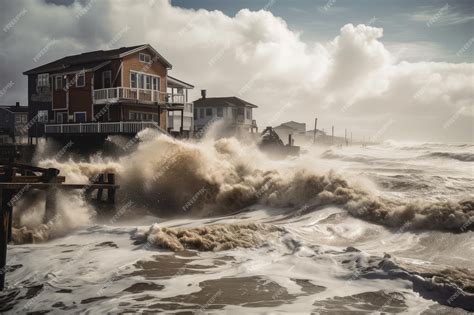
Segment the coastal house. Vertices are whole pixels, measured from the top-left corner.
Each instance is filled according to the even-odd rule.
[[[149,45],[142,45],[108,50],[99,50],[65,57],[24,72],[28,77],[28,96],[29,118],[37,125],[29,129],[29,137],[54,136],[101,135],[105,137],[112,134],[132,135],[146,128],[153,128],[183,135],[190,134],[193,128],[191,119],[193,111],[192,103],[188,102],[188,90],[194,88],[192,85],[172,77],[168,73],[172,68],[171,63]]]
[[[280,125],[276,127],[274,127],[274,130],[278,135],[284,142],[289,138],[289,135],[298,142],[302,141],[300,140],[305,140],[306,134],[306,124],[304,123],[300,123],[293,121],[288,121],[290,122],[283,123]]]
[[[254,128],[258,132],[257,122],[253,118],[253,109],[258,108],[258,106],[243,100],[237,97],[207,97],[206,90],[202,90],[200,99],[194,101],[194,127],[196,132],[203,129],[212,122],[218,120],[222,120],[228,124],[229,128],[253,132]]]
[[[315,141],[320,142],[325,142],[330,141],[330,139],[323,130],[316,129],[316,133],[315,134],[314,129],[310,130],[306,130],[306,124],[293,121],[290,121],[273,128],[281,139],[285,142],[289,137],[290,134],[293,140],[294,139],[296,143],[300,144],[307,143],[311,143]]]
[[[27,133],[28,112],[28,108],[24,106],[20,106],[19,101],[14,105],[0,105],[0,143],[5,143],[10,142],[17,143],[22,141],[26,137]]]

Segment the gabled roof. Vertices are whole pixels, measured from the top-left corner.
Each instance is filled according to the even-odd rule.
[[[306,125],[305,123],[301,123],[293,121],[289,121],[284,123],[283,123],[280,125],[291,126],[292,124],[294,125],[298,125],[303,126],[301,125]]]
[[[290,126],[283,124],[280,125],[273,128],[274,129],[285,129],[296,130],[296,129]]]
[[[243,100],[237,97],[233,96],[234,97],[211,97],[201,98],[197,100],[194,101],[194,105],[197,106],[224,106],[222,107],[231,106],[240,107],[242,106],[254,108],[257,108],[258,106]]]
[[[19,113],[24,112],[22,113],[27,113],[28,111],[28,107],[26,106],[7,105],[0,105],[0,109],[3,110],[5,110],[14,113],[18,112]]]
[[[152,47],[147,44],[141,45],[127,47],[123,47],[111,50],[101,50],[83,53],[81,54],[68,56],[49,63],[29,70],[24,72],[25,75],[54,72],[63,71],[75,71],[78,69],[92,69],[100,65],[101,63],[115,59],[122,58],[130,54],[146,49],[150,49],[169,69],[173,66]]]

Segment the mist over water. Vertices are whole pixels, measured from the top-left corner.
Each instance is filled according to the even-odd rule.
[[[42,195],[29,191],[16,207],[14,240],[22,246],[13,246],[8,257],[22,266],[7,276],[20,295],[29,287],[45,283],[52,285],[39,290],[38,306],[27,306],[35,310],[52,309],[56,287],[73,290],[58,309],[107,311],[126,310],[165,310],[173,304],[184,310],[204,305],[220,288],[224,292],[215,297],[217,308],[296,311],[312,309],[402,312],[419,311],[443,312],[457,307],[472,311],[474,307],[473,246],[474,215],[473,146],[468,144],[400,143],[390,141],[364,148],[359,146],[332,148],[308,146],[300,156],[283,159],[271,158],[259,150],[255,143],[231,138],[215,139],[213,128],[201,142],[181,141],[147,131],[140,134],[141,141],[119,157],[92,156],[88,159],[68,158],[63,159],[39,158],[39,166],[59,168],[69,183],[87,183],[90,177],[100,172],[114,172],[121,187],[118,192],[117,216],[109,220],[97,217],[94,208],[85,202],[81,193],[58,193],[58,214],[54,221],[42,223]],[[257,291],[250,295],[259,297],[250,305],[244,305],[250,296],[241,301],[224,293],[230,282],[234,286],[252,286],[264,283],[270,296]],[[26,273],[34,265],[26,261],[41,249],[53,260],[51,264],[41,256],[36,277]],[[26,302],[16,298],[12,305],[18,310]],[[64,260],[77,269],[60,267]],[[47,147],[42,147],[42,157],[52,150]],[[123,307],[111,301],[112,297],[124,303]],[[54,274],[53,278],[44,278],[44,274]]]

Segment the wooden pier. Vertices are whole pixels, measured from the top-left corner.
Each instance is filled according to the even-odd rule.
[[[96,201],[113,205],[115,202],[115,193],[119,186],[115,184],[115,178],[114,174],[100,174],[96,176],[86,184],[65,184],[65,176],[59,176],[60,170],[52,168],[42,168],[28,165],[12,163],[8,163],[4,165],[0,165],[0,225],[1,229],[0,234],[0,291],[4,289],[6,271],[7,245],[12,239],[13,215],[14,206],[17,201],[21,199],[24,194],[33,189],[46,190],[45,211],[43,222],[46,224],[56,216],[55,198],[57,190],[82,190],[85,197],[92,198],[93,192],[97,190]],[[103,192],[106,191],[107,198],[103,200]]]

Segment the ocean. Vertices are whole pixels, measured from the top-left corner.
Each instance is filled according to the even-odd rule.
[[[354,145],[341,147],[303,146],[301,156],[278,159],[267,156],[251,143],[231,138],[216,140],[209,137],[199,142],[177,140],[147,132],[141,135],[142,141],[121,157],[94,155],[87,159],[75,157],[56,159],[46,146],[36,153],[39,166],[59,168],[69,183],[84,183],[97,172],[114,171],[120,184],[116,212],[99,216],[80,193],[58,193],[57,216],[48,224],[42,224],[43,206],[41,193],[31,191],[15,205],[14,244],[8,246],[6,289],[0,293],[0,311],[7,313],[123,313],[127,312],[233,314],[262,313],[366,314],[389,313],[418,314],[464,314],[474,311],[474,144],[415,143],[390,141],[368,146]]]

